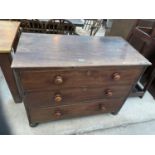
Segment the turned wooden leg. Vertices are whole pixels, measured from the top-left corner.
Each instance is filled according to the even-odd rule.
[[[22,98],[19,90],[17,85],[18,83],[16,81],[15,76],[12,69],[11,68],[12,58],[11,53],[0,53],[0,65],[5,78],[11,93],[15,102],[15,103],[19,103],[22,102]]]

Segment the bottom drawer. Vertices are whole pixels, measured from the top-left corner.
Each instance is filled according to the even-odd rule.
[[[124,103],[120,100],[107,101],[109,100],[101,102],[83,104],[73,105],[67,106],[69,105],[63,106],[54,107],[42,108],[30,108],[29,110],[30,122],[33,123],[46,122],[44,121],[56,120],[65,118],[69,118],[74,117],[88,115],[101,113],[105,113],[117,111],[121,106]]]

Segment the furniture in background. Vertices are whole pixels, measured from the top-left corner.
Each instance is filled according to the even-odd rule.
[[[144,73],[140,80],[140,81],[143,85],[143,87],[140,86],[142,85],[137,84],[131,95],[132,96],[136,96],[143,97],[144,93],[145,95],[146,90],[148,90],[152,84],[152,83],[155,78],[155,66],[154,62],[155,58],[155,21],[150,21],[144,20],[146,21],[137,20],[135,24],[135,26],[133,26],[133,28],[130,32],[128,36],[127,41],[144,56],[152,63],[152,67],[151,65]]]
[[[85,19],[85,20],[83,28],[84,30],[89,32],[90,36],[95,36],[98,31],[101,27],[102,25],[103,27],[104,20],[102,19]]]
[[[152,61],[152,67],[153,65],[152,69],[153,68],[151,73],[150,78],[151,81],[149,86],[148,87],[149,92],[151,93],[154,98],[155,98],[155,77],[154,79],[155,75],[155,56],[154,59]]]
[[[7,83],[14,100],[15,103],[18,103],[22,101],[22,100],[19,89],[18,88],[18,82],[17,84],[12,68],[11,70],[12,57],[13,51],[13,47],[17,45],[16,40],[16,35],[18,31],[20,23],[18,22],[4,21],[0,21],[0,66],[1,68]]]
[[[84,23],[84,20],[80,19],[64,19],[70,22],[76,27],[83,27]],[[41,22],[46,24],[49,20],[52,20],[50,19],[39,19]]]
[[[19,21],[21,22],[20,26],[23,32],[28,32],[41,33],[45,33],[45,29],[42,22],[37,19],[27,20],[29,19],[24,19]]]
[[[91,27],[90,37],[91,36],[95,36],[97,32],[98,32],[101,27],[103,23],[103,19],[96,19],[98,20],[94,21]]]
[[[140,54],[125,41],[121,38],[117,37],[97,37],[66,35],[61,35],[22,33],[19,41],[18,48],[13,61],[12,67],[17,75],[20,85],[21,84],[24,103],[27,113],[30,125],[32,127],[37,125],[37,123],[74,117],[102,113],[108,113],[117,114],[123,105],[130,92],[139,78],[141,74],[150,63]]]
[[[151,59],[152,55],[152,50],[154,47],[155,30],[155,20],[153,21],[144,20],[143,23],[141,20],[137,20],[135,23],[135,24],[131,30],[127,38],[127,41],[130,42],[131,45],[135,48],[144,56],[148,59]]]
[[[35,20],[31,19],[33,20],[21,20],[21,24],[20,27],[22,28],[22,32],[32,32],[37,33],[35,32],[43,33],[60,34],[74,34],[75,32],[75,27],[70,21],[62,19],[52,19],[45,22],[46,21]]]
[[[44,25],[38,20],[24,20],[14,19],[12,20],[0,20],[0,36],[1,40],[0,45],[0,64],[2,71],[4,75],[9,88],[12,95],[15,103],[19,103],[22,102],[22,98],[20,94],[20,88],[17,81],[11,68],[11,65],[13,57],[13,53],[15,53],[17,48],[19,39],[22,31],[24,29],[25,32],[32,32],[36,33],[37,32],[46,33],[45,27],[42,26],[45,26],[46,22],[43,23]],[[78,20],[71,20],[73,21],[79,26],[83,25],[81,24],[83,23]],[[69,30],[71,33],[72,31],[71,29],[71,31]],[[22,28],[19,27],[21,26]]]
[[[80,19],[66,19],[69,21],[74,25],[77,27],[83,27],[84,23],[84,20]]]
[[[52,19],[48,21],[45,26],[46,32],[46,33],[55,34],[62,34],[71,35],[75,34],[75,27],[71,22],[67,20],[61,19],[57,20],[59,19]]]
[[[21,23],[20,27],[21,27],[22,32],[26,32],[43,33],[60,34],[76,34],[75,32],[75,28],[76,26],[81,27],[84,25],[83,21],[79,19],[68,19],[70,20],[62,19],[23,19],[19,20],[17,19],[13,19],[13,21],[20,21]]]
[[[114,20],[110,20],[111,24],[109,24],[106,28],[105,36],[120,36],[124,38],[124,39],[128,39],[127,38],[133,27],[137,21],[136,19],[112,19]]]
[[[132,46],[136,49],[144,56],[150,61],[152,62],[151,57],[153,58],[155,48],[154,47],[154,34],[153,36],[154,30],[154,20],[142,20],[130,19],[126,19],[120,20],[122,19],[115,19],[117,20],[112,20],[112,24],[111,29],[106,32],[106,35],[115,36],[120,36],[127,40]],[[154,78],[154,75],[153,66],[150,66],[144,73],[141,77],[140,79],[140,83],[137,83],[131,94],[131,96],[136,96],[143,97],[143,96],[150,86]],[[143,84],[143,86],[140,85]]]

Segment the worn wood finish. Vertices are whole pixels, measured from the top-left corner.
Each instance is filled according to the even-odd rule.
[[[0,66],[1,68],[7,83],[14,100],[17,103],[22,101],[21,98],[21,96],[18,89],[14,74],[12,68],[11,70],[12,56],[12,49],[15,42],[16,35],[19,27],[19,22],[1,21],[0,22]]]
[[[53,120],[59,120],[65,118],[76,117],[93,114],[106,113],[116,111],[117,108],[121,106],[121,100],[114,100],[110,102],[108,101],[98,101],[94,102],[90,101],[89,103],[83,104],[84,103],[80,104],[82,105],[78,104],[67,106],[56,107],[38,108],[30,108],[29,110],[30,116],[31,114],[30,122],[36,123],[48,121]]]
[[[57,120],[63,118],[110,112],[115,114],[120,110],[133,87],[144,70],[150,63],[125,41],[118,37],[87,37],[71,36],[39,34],[22,34],[12,66],[19,75],[20,82],[22,87],[22,92],[24,96],[24,102],[29,120],[31,126],[35,126],[37,123],[52,120]]]
[[[114,99],[121,98],[121,96],[125,96],[130,89],[131,89],[131,85],[124,86],[120,86],[116,85],[117,86],[109,86],[98,88],[99,87],[90,89],[88,88],[83,88],[65,89],[56,89],[53,91],[44,92],[40,92],[26,93],[26,97],[25,95],[24,100],[29,106],[36,107],[44,107],[55,106],[59,106],[69,104],[69,105],[71,104],[83,102],[88,102],[91,100],[101,100],[105,99],[111,101],[109,100]],[[112,95],[110,96],[106,95],[109,89],[112,93]]]
[[[88,87],[104,87],[108,85],[129,85],[134,81],[135,77],[141,73],[143,69],[143,68],[138,66],[136,67],[104,67],[88,68],[76,69],[53,70],[46,69],[38,70],[22,70],[20,73],[22,85],[25,91],[46,90],[53,90],[61,88],[67,88]],[[58,84],[56,81],[58,76],[62,78],[62,83]],[[120,79],[116,80],[114,78],[114,74],[117,73],[120,75]]]
[[[41,34],[23,33],[20,38],[17,50],[17,53],[14,59],[15,61],[13,62],[12,67],[19,68],[42,68],[47,67],[58,68],[63,67],[61,68],[68,67],[84,67],[107,66],[132,66],[141,64],[148,65],[148,61],[133,48],[126,41],[119,37],[98,37],[76,36],[59,35],[45,34]]]
[[[136,24],[133,27],[128,37],[128,40],[131,45],[136,49],[145,57],[152,62],[153,62],[152,60],[154,59],[155,41],[154,36],[155,38],[155,21],[153,20],[138,20]],[[143,96],[147,90],[150,86],[155,77],[153,66],[150,66],[144,73],[140,80],[143,85],[144,88],[140,88],[142,87],[138,85],[140,84],[137,84],[131,95],[132,96],[136,96],[143,97]]]

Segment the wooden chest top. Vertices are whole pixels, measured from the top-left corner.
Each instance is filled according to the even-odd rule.
[[[146,59],[140,54],[127,42],[123,39],[119,37],[101,37],[79,36],[56,35],[48,34],[43,34],[23,33],[20,38],[18,47],[13,62],[12,67],[17,68],[33,68],[50,67],[57,68],[70,67],[75,67],[110,66],[119,66],[140,65],[150,65],[150,62]]]
[[[11,51],[12,45],[16,35],[18,29],[20,24],[20,22],[4,21],[0,21],[0,53],[9,53]]]

